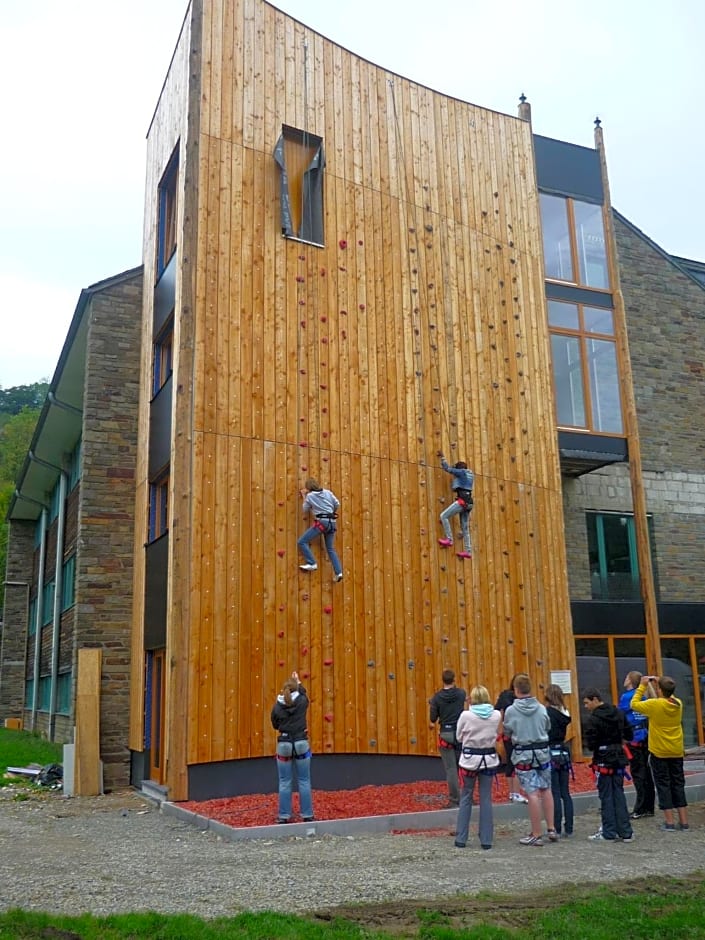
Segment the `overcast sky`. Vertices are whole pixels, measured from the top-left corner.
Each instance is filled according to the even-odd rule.
[[[518,97],[523,91],[531,102],[535,132],[592,147],[595,115],[603,120],[613,205],[668,252],[705,261],[703,184],[705,4],[698,0],[592,0],[588,3],[569,0],[355,0],[280,0],[274,5],[370,61],[439,91],[493,109],[515,115]],[[0,67],[3,139],[0,157],[0,388],[51,378],[82,288],[140,264],[144,184],[145,137],[186,9],[186,0],[65,0],[0,0],[4,38]]]

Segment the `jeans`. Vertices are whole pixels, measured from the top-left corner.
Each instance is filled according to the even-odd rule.
[[[623,786],[624,778],[621,774],[615,773],[613,774],[599,774],[597,784],[601,812],[602,834],[605,839],[611,839],[631,837],[633,833],[630,821]]]
[[[292,814],[292,788],[294,773],[297,779],[301,817],[313,817],[313,810],[310,775],[311,753],[308,741],[302,742],[298,741],[295,746],[303,750],[302,744],[307,746],[303,756],[293,756],[282,759],[279,750],[290,749],[291,745],[278,746],[277,766],[279,782],[279,819],[289,819]]]
[[[318,526],[312,526],[304,532],[298,540],[297,545],[301,554],[307,563],[312,565],[316,564],[316,560],[309,546],[313,540],[323,535],[327,552],[336,576],[342,572],[342,566],[338,556],[334,548],[334,541],[336,530],[336,526],[333,520],[319,520],[320,524],[325,527],[323,532]]]
[[[471,543],[469,527],[469,519],[470,511],[467,510],[456,500],[440,513],[440,519],[444,532],[446,538],[452,541],[453,537],[450,523],[450,519],[460,513],[460,522],[463,538],[464,550],[469,553],[471,552]]]
[[[570,835],[573,831],[574,819],[574,811],[572,798],[570,794],[569,785],[570,772],[568,767],[558,769],[552,768],[551,773],[551,788],[554,800],[554,827],[557,833],[561,834],[563,819],[565,815],[565,832]]]
[[[479,797],[479,840],[481,845],[491,846],[493,841],[492,775],[480,773],[476,775],[463,775],[463,784],[456,824],[455,842],[463,846],[467,843],[475,786],[475,782],[478,781]]]
[[[649,756],[646,744],[630,745],[632,756],[630,763],[630,769],[635,791],[635,803],[633,809],[634,814],[654,813],[655,797],[655,788],[649,765]]]
[[[442,761],[448,785],[449,797],[450,802],[457,804],[459,803],[460,795],[458,777],[458,763],[459,751],[454,747],[439,747],[439,751]]]

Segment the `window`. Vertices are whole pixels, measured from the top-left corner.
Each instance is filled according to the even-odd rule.
[[[76,556],[73,555],[64,562],[62,573],[62,613],[73,606],[75,602],[75,568]]]
[[[628,514],[587,512],[586,517],[592,594],[592,598],[598,600],[639,600],[641,596],[640,591],[635,529],[633,516]]]
[[[80,480],[82,467],[82,443],[80,439],[73,449],[70,460],[70,469],[68,485],[68,490],[72,491]]]
[[[153,396],[157,394],[171,376],[173,369],[173,351],[174,319],[172,314],[156,339],[154,345],[153,368]]]
[[[61,500],[61,489],[59,480],[58,479],[52,490],[50,498],[49,515],[49,523],[55,520],[59,515]]]
[[[610,289],[602,206],[557,196],[541,193],[540,200],[546,278],[559,280],[597,289]]]
[[[44,585],[42,605],[42,625],[45,626],[51,622],[53,617],[53,611],[55,587],[55,581],[50,581]]]
[[[159,476],[155,481],[150,484],[150,499],[149,512],[148,541],[153,542],[168,531],[168,499],[169,477],[168,471]]]
[[[158,195],[157,263],[156,268],[157,278],[162,274],[175,250],[177,242],[177,206],[178,160],[178,145],[168,164],[159,186]]]
[[[36,632],[37,598],[35,596],[30,602],[28,616],[28,635],[32,637]]]
[[[284,236],[323,246],[323,169],[325,165],[322,138],[307,132],[284,126],[273,155],[280,169],[281,213],[281,229]]]
[[[72,676],[72,672],[65,672],[58,675],[57,679],[56,708],[57,713],[66,715],[70,714],[71,702]]]
[[[558,426],[577,428],[608,434],[623,435],[623,425],[618,366],[612,310],[553,300],[548,300],[548,309],[552,351],[552,361]]]

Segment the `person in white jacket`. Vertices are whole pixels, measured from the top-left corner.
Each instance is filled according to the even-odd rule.
[[[461,794],[455,834],[455,847],[464,848],[467,843],[475,786],[478,780],[479,798],[479,838],[482,849],[488,850],[492,848],[493,836],[492,779],[501,765],[496,750],[496,743],[501,715],[490,703],[489,691],[483,686],[479,685],[472,688],[468,699],[469,708],[462,713],[458,720],[456,734],[461,750],[459,761],[459,775]]]

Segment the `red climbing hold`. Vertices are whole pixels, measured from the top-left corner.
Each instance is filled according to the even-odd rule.
[[[305,646],[301,648],[301,654],[302,656],[306,656],[308,653],[308,647]]]
[[[333,610],[332,606],[328,605],[326,605],[323,609],[326,614],[331,614]]]
[[[298,443],[301,448],[305,448],[308,446],[308,442],[304,441],[302,441]]]
[[[277,635],[278,635],[279,638],[283,638],[284,636],[285,635],[283,630],[281,631],[279,631]]]
[[[329,723],[332,723],[334,719],[334,715],[331,713],[326,713],[324,716],[324,720]]]
[[[324,666],[329,666],[333,664],[333,659],[328,659],[324,660]]]
[[[286,553],[285,550],[281,549],[277,551],[278,556],[283,558]]]
[[[347,247],[347,242],[344,238],[339,240],[339,245],[340,249],[346,249]]]

